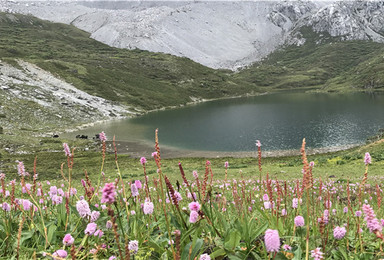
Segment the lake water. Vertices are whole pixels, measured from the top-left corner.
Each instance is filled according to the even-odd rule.
[[[384,95],[372,94],[323,94],[283,93],[244,98],[231,99],[208,102],[182,108],[153,112],[140,117],[110,122],[75,133],[69,134],[73,136],[79,133],[91,135],[104,130],[110,139],[116,134],[116,140],[147,142],[153,143],[155,128],[159,129],[160,144],[180,149],[204,151],[240,152],[255,151],[255,140],[261,140],[263,150],[298,150],[304,137],[307,141],[307,147],[314,148],[341,148],[364,143],[367,138],[377,133],[379,129],[384,128]]]

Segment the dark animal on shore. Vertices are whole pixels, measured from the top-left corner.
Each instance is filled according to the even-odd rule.
[[[88,136],[86,135],[76,135],[76,138],[81,139],[88,139]]]
[[[55,134],[51,137],[56,138],[60,137],[58,136],[60,135]]]

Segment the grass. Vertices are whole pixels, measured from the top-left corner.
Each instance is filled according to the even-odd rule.
[[[315,162],[314,177],[325,179],[344,180],[348,179],[355,180],[361,177],[362,171],[361,166],[365,152],[370,152],[374,162],[370,168],[370,176],[381,176],[384,163],[384,144],[383,139],[373,143],[343,151],[308,156],[308,160]],[[26,154],[10,154],[5,152],[1,154],[2,163],[0,171],[17,178],[16,161],[23,161],[28,172],[32,171],[35,157],[37,157],[37,169],[40,180],[58,181],[62,179],[60,168],[62,163],[67,164],[61,143],[69,140],[44,138],[39,141],[40,147],[38,151]],[[76,147],[74,159],[73,178],[77,180],[83,179],[86,171],[94,182],[100,174],[101,160],[101,149],[100,144],[85,140],[69,141],[70,147]],[[291,156],[287,157],[277,157],[263,158],[263,171],[269,174],[272,179],[290,180],[301,178],[302,165],[300,156]],[[224,176],[224,162],[228,161],[230,165],[228,175],[232,178],[237,178],[241,174],[248,179],[259,175],[257,158],[208,158],[211,162],[212,170],[216,176]],[[190,176],[194,169],[203,174],[205,170],[205,158],[176,158],[172,159],[162,159],[162,170],[174,181],[182,181],[177,162],[182,162],[185,172]],[[144,174],[138,158],[133,158],[128,155],[118,155],[118,160],[123,179],[130,180],[139,179],[143,180]],[[105,173],[113,177],[117,172],[115,165],[115,157],[111,147],[106,156],[104,169],[108,169]],[[153,159],[148,158],[147,169],[155,169],[156,165]],[[150,178],[157,175],[156,170],[146,172]]]
[[[313,89],[317,91],[339,92],[356,91],[382,91],[384,88],[384,73],[383,69],[384,51],[384,44],[368,41],[339,41],[338,39],[325,34],[320,35],[314,32],[309,28],[303,27],[299,31],[307,41],[301,46],[291,45],[274,52],[262,61],[255,64],[239,72],[235,77],[250,82],[248,83],[263,86],[267,89],[279,89],[283,90],[292,88]]]

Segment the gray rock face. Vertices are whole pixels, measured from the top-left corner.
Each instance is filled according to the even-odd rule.
[[[382,1],[347,1],[343,2],[327,1],[226,1],[219,2],[207,1],[190,2],[182,1],[69,1],[26,1],[16,0],[10,1],[0,0],[0,10],[11,12],[28,13],[43,19],[71,24],[91,33],[91,37],[112,46],[132,49],[137,48],[157,52],[164,52],[179,56],[184,56],[209,67],[236,69],[261,59],[285,43],[292,44],[302,44],[306,40],[291,32],[302,26],[311,26],[316,32],[327,32],[332,36],[338,37],[342,40],[352,40],[356,39],[383,42],[384,30],[384,5]]]
[[[307,18],[307,25],[310,25],[316,32],[327,32],[332,36],[337,36],[342,38],[342,40],[371,40],[379,42],[384,42],[384,2],[364,1],[353,1],[349,2],[338,2],[324,7],[314,14]]]

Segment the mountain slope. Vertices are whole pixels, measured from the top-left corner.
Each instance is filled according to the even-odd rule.
[[[260,87],[264,86],[264,89],[285,90],[294,89],[324,91],[375,91],[384,90],[384,72],[383,68],[384,60],[384,44],[371,41],[353,40],[355,41],[340,41],[336,38],[326,34],[314,33],[310,27],[302,27],[298,33],[306,39],[304,44],[299,46],[295,45],[288,45],[281,49],[276,51],[271,54],[261,62],[256,63],[249,67],[240,71],[235,77]]]
[[[366,40],[378,42],[384,42],[384,1],[320,1],[316,0],[272,1],[119,1],[112,0],[88,1],[42,1],[0,0],[0,10],[34,15],[40,18],[56,22],[71,24],[90,33],[92,38],[115,47],[132,49],[136,48],[156,52],[169,53],[173,55],[187,57],[201,64],[214,68],[226,68],[234,70],[251,64],[262,59],[286,43],[290,45],[302,45],[307,39],[299,33],[301,27],[308,27],[319,34],[327,34],[342,40]]]
[[[179,58],[174,56],[138,50],[128,50],[113,48],[89,38],[89,34],[72,26],[52,23],[29,16],[2,13],[0,17],[0,58],[6,60],[21,59],[36,64],[41,68],[59,76],[67,82],[88,93],[97,96],[135,108],[147,110],[169,106],[174,106],[201,99],[221,97],[250,91],[239,85],[234,88],[227,72],[210,69],[185,58]]]

